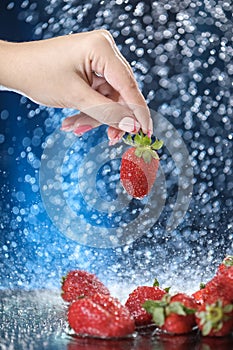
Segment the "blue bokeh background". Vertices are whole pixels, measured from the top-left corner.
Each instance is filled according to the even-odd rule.
[[[195,282],[210,275],[224,255],[232,252],[232,233],[233,193],[232,162],[233,155],[232,140],[232,70],[230,66],[232,58],[230,33],[233,27],[230,17],[232,13],[228,8],[224,9],[224,21],[219,20],[214,11],[202,2],[175,2],[176,6],[166,10],[165,1],[156,9],[151,2],[134,1],[130,6],[122,1],[115,2],[91,1],[88,8],[84,1],[72,2],[73,12],[60,1],[55,4],[49,1],[1,1],[0,6],[0,39],[12,41],[33,40],[90,29],[105,28],[112,32],[118,45],[133,67],[137,80],[150,107],[164,115],[176,128],[182,136],[193,160],[194,177],[194,192],[188,213],[179,228],[171,233],[166,232],[165,224],[177,192],[177,181],[174,165],[165,150],[161,160],[166,176],[169,192],[165,210],[155,227],[143,237],[130,246],[113,249],[96,249],[81,246],[60,233],[48,217],[41,199],[39,181],[40,160],[46,138],[58,128],[66,112],[39,106],[14,92],[0,92],[0,205],[1,209],[0,236],[0,288],[46,288],[59,287],[60,277],[70,269],[81,268],[97,273],[108,285],[114,281],[135,283],[139,281],[150,282],[158,272],[163,282],[178,276],[182,282],[187,280],[191,270],[195,277]],[[104,137],[106,127],[101,127],[94,137]],[[167,14],[167,20],[160,16]],[[165,33],[166,29],[172,34]]]

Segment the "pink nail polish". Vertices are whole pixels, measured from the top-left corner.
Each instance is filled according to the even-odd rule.
[[[93,128],[91,125],[81,125],[79,126],[75,129],[73,130],[74,134],[78,135],[82,136],[81,135],[90,130]]]
[[[69,124],[71,125],[62,125],[60,129],[62,131],[72,131],[73,129],[73,124]]]
[[[71,131],[72,130],[74,126],[74,122],[73,118],[69,117],[64,120],[63,121],[61,126],[61,130],[67,131]]]

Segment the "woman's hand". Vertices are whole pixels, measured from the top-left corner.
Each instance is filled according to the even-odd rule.
[[[140,128],[146,134],[152,134],[153,126],[149,111],[144,98],[139,90],[131,68],[119,51],[110,33],[104,30],[94,31],[75,34],[39,41],[19,43],[11,43],[0,41],[0,84],[10,89],[21,93],[40,104],[53,107],[78,109],[80,113],[64,120],[62,124],[62,131],[72,131],[79,135],[101,124],[106,124],[110,126],[108,133],[111,143],[117,142],[125,132],[136,133]]]

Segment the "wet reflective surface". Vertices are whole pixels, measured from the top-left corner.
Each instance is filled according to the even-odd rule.
[[[0,350],[35,350],[39,349],[58,350],[158,350],[229,350],[233,348],[233,337],[218,338],[202,338],[195,332],[189,335],[173,336],[156,333],[154,328],[140,330],[131,337],[119,340],[115,339],[110,340],[86,338],[80,338],[68,335],[68,330],[66,322],[66,307],[61,298],[58,291],[40,290],[36,291],[8,291],[0,292]]]
[[[110,237],[113,247],[97,249],[85,246],[96,227],[103,231],[113,223],[98,210],[87,211],[86,193],[75,192],[68,186],[73,181],[75,189],[79,186],[79,179],[75,167],[77,161],[92,160],[90,151],[97,150],[96,139],[108,143],[104,126],[78,139],[73,147],[69,148],[66,159],[62,163],[62,169],[66,177],[62,189],[68,207],[83,216],[86,221],[85,232],[79,231],[78,236],[88,237],[81,244],[68,235],[64,235],[56,220],[51,220],[48,209],[42,199],[43,191],[40,187],[41,158],[45,151],[49,141],[58,130],[63,118],[72,112],[67,110],[56,110],[36,105],[24,97],[8,92],[0,92],[0,117],[1,125],[0,138],[1,178],[0,200],[1,210],[0,262],[1,272],[0,280],[2,288],[50,288],[58,285],[62,275],[70,269],[80,267],[96,273],[105,281],[110,281],[116,284],[130,284],[151,283],[156,276],[163,283],[184,289],[196,289],[202,279],[206,281],[226,254],[232,254],[233,244],[233,224],[232,220],[233,202],[233,186],[232,163],[233,156],[232,47],[232,1],[222,1],[135,1],[131,3],[123,0],[105,1],[50,1],[12,1],[0,3],[0,35],[8,40],[34,40],[87,30],[102,28],[110,30],[118,46],[133,68],[137,80],[150,108],[172,125],[187,148],[193,172],[192,184],[193,188],[188,209],[178,227],[169,232],[167,228],[178,197],[180,182],[185,190],[190,184],[180,178],[180,172],[176,164],[179,154],[175,157],[171,153],[167,141],[161,156],[161,166],[165,187],[165,195],[161,215],[148,225],[147,217],[143,217],[142,203],[136,204],[128,200],[127,207],[134,207],[140,225],[134,225],[134,220],[128,221],[118,237],[134,235],[135,241],[126,241],[123,247],[115,247],[114,237]],[[83,189],[92,191],[107,202],[107,208],[117,208],[119,174],[116,169],[117,159],[106,161],[96,171],[97,175],[90,190],[82,177]],[[175,148],[178,143],[167,129],[166,139]],[[118,224],[119,216],[113,215],[114,224]],[[153,199],[157,196],[154,188]],[[64,216],[62,210],[58,217]],[[156,113],[153,118],[156,125]],[[57,146],[54,151],[59,153]]]

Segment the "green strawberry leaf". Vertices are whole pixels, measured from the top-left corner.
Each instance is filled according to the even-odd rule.
[[[147,312],[152,313],[153,313],[154,309],[156,308],[165,307],[167,305],[167,301],[163,298],[160,300],[151,300],[149,299],[144,302],[142,306]]]
[[[227,267],[229,267],[233,266],[233,256],[228,256],[223,260],[223,264]]]
[[[157,307],[159,308],[155,308],[152,314],[152,318],[154,322],[157,326],[162,327],[164,325],[165,321],[165,317],[164,308],[162,307]]]
[[[150,150],[144,150],[142,155],[143,157],[143,161],[144,159],[145,163],[149,163],[148,164],[150,163],[152,159],[152,155]]]
[[[194,314],[196,310],[195,309],[187,308],[183,303],[179,302],[172,302],[166,309],[167,314],[174,313],[178,315],[180,315],[185,316],[190,314]]]
[[[207,321],[203,326],[202,330],[202,334],[205,336],[206,336],[211,332],[212,328],[212,323],[211,321]]]
[[[129,133],[127,136],[122,138],[122,139],[127,145],[134,146],[134,142],[131,135]]]
[[[182,303],[178,302],[173,302],[166,308],[166,312],[169,316],[169,314],[174,313],[178,315],[181,315],[185,316],[186,314],[185,310],[184,309],[184,305]]]
[[[224,305],[223,312],[225,313],[229,313],[233,311],[233,304],[229,304],[225,306]]]
[[[206,284],[202,282],[201,282],[199,287],[200,289],[200,290],[205,288]]]
[[[142,138],[140,134],[136,134],[134,138],[134,140],[135,144],[136,144],[140,146],[141,144],[141,140]]]
[[[155,278],[153,285],[153,287],[159,287],[159,283],[157,279]]]
[[[135,155],[140,158],[143,156],[143,149],[139,147],[135,149]]]
[[[156,140],[153,144],[152,142],[151,148],[154,150],[159,150],[163,145],[163,141],[161,140],[156,139]]]
[[[152,318],[154,322],[156,325],[161,327],[164,324],[165,320],[164,305],[165,307],[164,302],[160,301],[152,300],[148,300],[144,302],[142,306],[146,311],[152,315]]]
[[[151,144],[151,137],[150,139],[147,135],[143,137],[141,141],[143,146],[150,146]]]
[[[154,159],[159,159],[159,157],[156,151],[151,151],[151,154]]]

